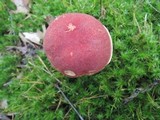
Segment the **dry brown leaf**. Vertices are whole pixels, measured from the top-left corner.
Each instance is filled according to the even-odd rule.
[[[28,14],[29,12],[29,6],[30,0],[10,0],[16,5],[17,9],[17,10],[11,12],[16,13],[21,13]]]

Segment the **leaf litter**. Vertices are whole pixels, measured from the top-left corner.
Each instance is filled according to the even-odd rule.
[[[30,10],[30,5],[31,1],[29,0],[10,0],[16,5],[17,9],[15,11],[13,10],[12,9],[11,13],[19,13],[28,14]]]
[[[37,56],[36,55],[36,51],[38,50],[42,50],[42,41],[44,37],[45,31],[46,33],[46,29],[45,25],[42,25],[42,31],[38,30],[35,32],[25,32],[19,33],[20,40],[16,46],[7,46],[7,50],[16,54],[19,54],[21,56],[21,60],[19,66],[18,64],[17,68],[22,68],[27,67],[26,64],[28,63],[27,59],[33,57]],[[3,114],[5,113],[0,113],[0,120],[13,120],[14,116],[15,118],[15,113],[11,113],[9,114],[7,113]],[[0,109],[4,109],[8,107],[8,103],[7,100],[2,100],[4,101],[0,101]],[[8,81],[9,82],[3,84],[3,87],[6,87],[10,85],[13,81],[14,80],[12,80]],[[19,79],[23,76],[22,72],[20,73],[19,74],[18,76],[17,74],[17,79]]]
[[[160,79],[156,80],[154,80],[154,82],[150,84],[145,88],[136,88],[132,94],[128,97],[124,99],[124,104],[126,104],[131,101],[139,95],[139,94],[147,92],[151,90],[156,86],[160,84]]]
[[[17,46],[7,46],[7,50],[12,51],[17,51],[21,53],[22,56],[23,54],[23,57],[27,57],[31,56],[31,57],[35,55],[36,54],[36,50],[38,49],[42,49],[42,41],[44,37],[44,36],[46,29],[44,24],[42,27],[43,31],[37,30],[37,32],[27,32],[19,33],[20,41]]]
[[[19,51],[22,55],[23,56],[21,62],[22,63],[18,66],[21,68],[25,67],[26,63],[27,65],[27,60],[26,58],[30,57],[34,57],[36,54],[36,50],[38,49],[42,49],[42,41],[44,37],[46,30],[46,29],[45,25],[42,25],[42,30],[44,31],[37,30],[37,32],[25,32],[19,33],[19,37],[21,38],[21,42],[19,46],[7,46],[8,50],[15,51]],[[129,97],[123,99],[123,105],[126,104],[131,101],[137,97],[138,97],[139,94],[147,92],[151,90],[151,89],[159,84],[160,84],[160,80],[155,80],[154,82],[150,84],[147,88],[136,88],[133,92]],[[45,17],[45,21],[46,21],[48,25],[55,19],[57,18],[50,15],[49,15]],[[70,108],[75,109],[74,106],[72,106],[72,104],[69,100],[65,95],[63,95],[64,94],[60,89],[59,87],[55,86],[58,90],[60,90],[61,92],[63,96],[69,103],[69,104],[73,107]],[[75,110],[78,115],[80,119],[83,119],[81,115]],[[103,13],[101,17],[103,18]],[[8,85],[7,83],[6,86]],[[1,113],[0,115],[1,117]]]
[[[5,99],[1,100],[0,101],[0,109],[4,109],[8,108],[8,101]]]
[[[18,64],[17,68],[22,68],[27,67],[26,65],[28,62],[28,58],[31,58],[36,56],[37,49],[38,50],[42,50],[42,41],[44,37],[44,36],[46,29],[44,24],[42,27],[43,31],[37,30],[37,32],[27,32],[19,33],[20,40],[17,45],[18,46],[7,46],[7,50],[16,53],[14,54],[19,54],[21,56],[21,60],[19,66]],[[5,87],[9,86],[12,82],[12,80],[8,81],[8,82],[3,84],[3,87]],[[19,79],[23,76],[21,72],[18,76],[17,74],[17,79]]]
[[[26,43],[28,43],[33,46],[38,45],[42,46],[42,41],[44,37],[46,30],[46,29],[45,25],[42,25],[42,31],[38,30],[36,31],[38,32],[27,32],[19,33],[19,36],[24,44],[26,45]]]
[[[7,114],[0,113],[0,120],[14,120],[15,116],[17,113],[5,113]]]
[[[57,18],[52,16],[53,15],[49,15],[45,17],[45,21],[46,21],[48,25],[54,20]]]

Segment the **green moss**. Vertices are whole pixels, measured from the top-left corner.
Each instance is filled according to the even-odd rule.
[[[0,72],[1,70],[0,74],[1,78],[0,76],[0,85],[2,88],[2,85],[9,81],[15,76],[16,76],[16,71],[17,73],[16,66],[18,58],[19,57],[14,55],[13,57],[11,54],[6,54],[8,55],[0,56]]]
[[[160,102],[160,87],[156,86],[151,90],[140,94],[134,99],[127,104],[123,104],[123,100],[131,95],[136,88],[145,88],[156,79],[160,79],[160,45],[159,41],[160,25],[160,4],[158,4],[156,0],[149,1],[135,0],[122,0],[118,1],[108,0],[107,1],[103,0],[101,5],[99,0],[62,0],[61,2],[58,0],[46,0],[46,2],[40,0],[32,1],[30,12],[30,16],[26,18],[26,15],[20,14],[11,14],[9,10],[15,10],[16,6],[9,0],[2,0],[0,3],[0,28],[0,85],[0,99],[8,99],[9,108],[0,111],[5,113],[10,112],[17,113],[15,119],[18,120],[34,120],[67,119],[74,120],[79,118],[71,108],[71,107],[54,86],[57,82],[56,77],[63,83],[60,86],[64,93],[70,100],[74,104],[76,108],[85,119],[95,119],[100,120],[104,119],[119,120],[133,120],[137,119],[156,120],[160,118],[159,110]],[[42,29],[41,26],[46,23],[44,18],[48,15],[56,16],[68,12],[80,12],[89,14],[94,16],[102,22],[110,31],[113,41],[114,48],[112,61],[104,70],[97,74],[92,76],[86,76],[79,78],[73,79],[65,77],[52,67],[46,57],[43,51],[37,50],[37,55],[40,57],[31,57],[26,59],[27,63],[26,67],[22,69],[16,67],[21,63],[22,56],[15,52],[6,51],[6,46],[16,46],[19,40],[18,32],[33,32],[38,29]],[[100,19],[100,5],[106,9],[106,13]],[[8,86],[4,87],[3,85],[9,81],[13,81]],[[21,74],[20,78],[16,77]]]

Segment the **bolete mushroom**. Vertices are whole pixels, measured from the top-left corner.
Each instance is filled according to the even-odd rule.
[[[77,77],[85,75],[92,75],[99,72],[100,71],[107,65],[108,65],[111,59],[112,55],[112,40],[109,32],[107,28],[100,23],[97,19],[89,15],[80,13],[69,13],[58,16],[54,21],[52,21],[47,29],[44,40],[44,42],[43,46],[47,56],[49,60],[54,67],[63,74],[69,77]]]

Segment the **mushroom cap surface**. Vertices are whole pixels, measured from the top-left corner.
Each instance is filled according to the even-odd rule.
[[[46,53],[47,57],[51,63],[54,67],[56,69],[62,73],[63,74],[69,77],[77,77],[85,75],[91,75],[97,73],[103,69],[110,62],[112,55],[112,40],[110,35],[107,29],[97,19],[87,14],[77,13],[68,13],[59,16],[53,21],[51,23],[47,29],[44,40],[43,46]]]

